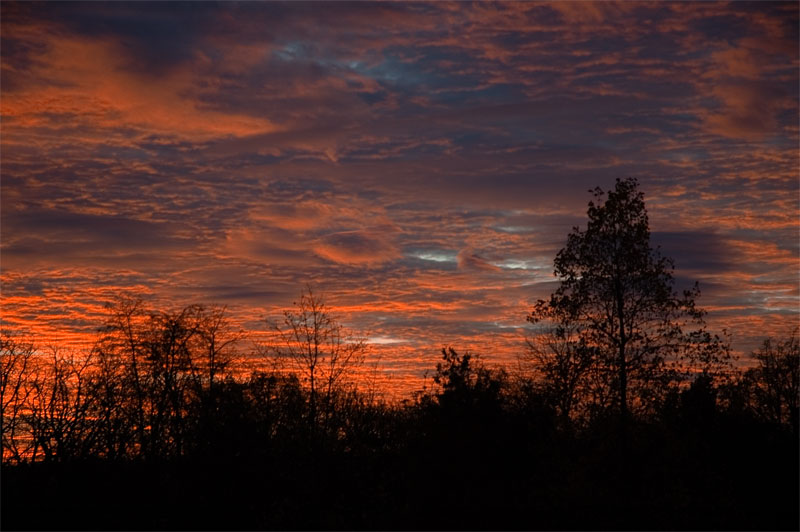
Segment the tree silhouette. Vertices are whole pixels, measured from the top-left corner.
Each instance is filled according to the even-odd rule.
[[[530,322],[553,321],[558,331],[571,331],[574,337],[570,352],[584,352],[589,345],[595,362],[605,369],[604,375],[624,426],[632,406],[643,409],[652,401],[657,385],[674,376],[668,362],[681,354],[688,354],[691,341],[682,329],[690,320],[702,324],[703,312],[695,307],[695,298],[700,294],[697,285],[680,295],[674,290],[673,262],[651,246],[649,224],[643,195],[635,179],[617,180],[615,190],[605,193],[599,188],[593,189],[594,201],[589,201],[587,229],[575,227],[569,235],[566,246],[556,255],[554,274],[562,281],[549,300],[539,300],[528,318]],[[711,337],[703,332],[696,340],[711,341]]]
[[[232,356],[240,334],[229,325],[223,307],[191,305],[175,311],[149,311],[140,299],[121,298],[108,307],[109,316],[94,351],[97,362],[97,377],[93,383],[96,402],[94,417],[103,421],[102,442],[108,455],[117,456],[135,452],[144,456],[181,455],[188,440],[192,410],[205,399],[213,395],[214,386]],[[201,410],[207,416],[212,406],[206,403]]]
[[[85,356],[69,351],[65,353],[53,346],[48,356],[39,361],[39,365],[30,382],[31,391],[27,405],[30,412],[29,421],[33,443],[32,460],[36,460],[41,449],[45,461],[62,461],[90,455],[98,425],[91,415],[95,398],[90,392],[91,388],[89,384],[94,366],[92,353]]]
[[[30,378],[30,368],[35,349],[32,344],[23,342],[3,332],[0,342],[0,405],[2,409],[2,420],[0,424],[2,435],[2,464],[12,461],[20,463],[32,442],[30,440],[24,441],[19,438],[19,434],[25,431],[23,419],[31,388],[27,385]]]
[[[753,402],[757,415],[766,421],[777,424],[788,424],[796,433],[799,424],[798,410],[800,382],[800,346],[797,329],[785,340],[766,339],[754,355],[758,366],[747,371],[745,377],[751,387],[754,398]]]
[[[593,348],[586,344],[586,339],[580,337],[580,330],[575,323],[562,323],[554,324],[545,333],[526,338],[527,350],[519,356],[519,361],[526,374],[534,372],[536,388],[543,393],[543,397],[556,411],[563,425],[569,422],[575,417],[580,417],[584,412],[578,412],[579,406],[584,410],[597,406],[586,399],[593,396],[601,398],[607,397],[607,393],[591,393],[592,387],[603,384],[601,379],[593,379],[594,362],[596,355]]]
[[[340,324],[327,307],[323,298],[315,294],[310,286],[306,286],[299,300],[295,304],[295,310],[285,310],[282,323],[268,323],[277,336],[276,341],[267,348],[280,358],[289,360],[301,373],[307,382],[309,390],[309,419],[312,425],[318,423],[319,403],[323,402],[322,419],[323,426],[327,425],[334,413],[336,396],[347,378],[365,359],[367,344],[363,339],[356,338]]]
[[[506,377],[505,372],[500,370],[493,370],[485,366],[479,357],[467,353],[462,355],[456,352],[453,348],[442,348],[441,352],[443,361],[437,364],[434,382],[441,387],[441,391],[436,397],[440,405],[445,408],[456,409],[478,410],[500,405],[502,388]]]

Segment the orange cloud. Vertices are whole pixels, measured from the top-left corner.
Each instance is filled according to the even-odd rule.
[[[399,250],[391,241],[388,235],[371,231],[346,231],[327,235],[318,240],[314,246],[314,252],[325,259],[342,264],[369,265],[377,265],[394,259],[400,256]]]
[[[166,72],[163,76],[151,77],[127,68],[119,42],[111,38],[71,36],[51,32],[49,27],[12,27],[3,27],[10,36],[29,35],[42,43],[41,51],[30,64],[30,75],[43,82],[26,86],[22,90],[5,92],[2,102],[2,115],[12,120],[4,128],[5,133],[12,136],[23,128],[44,127],[59,128],[66,119],[101,130],[124,127],[138,129],[143,134],[168,134],[200,141],[222,136],[241,136],[278,131],[280,127],[267,119],[214,111],[206,108],[193,98],[202,79],[189,65]],[[104,136],[93,139],[98,142],[108,140]],[[198,62],[202,64],[203,56],[198,54]]]

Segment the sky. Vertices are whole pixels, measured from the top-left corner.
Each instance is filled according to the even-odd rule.
[[[557,288],[551,264],[573,226],[585,224],[591,188],[612,189],[616,178],[636,177],[645,194],[653,242],[675,260],[677,288],[699,281],[710,329],[731,332],[733,349],[746,354],[768,335],[785,336],[798,324],[799,209],[798,182],[798,2],[763,2],[287,3],[17,3],[3,1],[1,11],[0,137],[2,329],[50,343],[88,343],[106,314],[104,304],[123,294],[142,298],[156,308],[175,308],[192,303],[226,305],[232,320],[256,336],[310,284],[346,326],[370,340],[373,358],[390,382],[416,386],[424,372],[433,368],[443,345],[483,355],[489,362],[512,363],[530,333],[525,319],[535,302]]]

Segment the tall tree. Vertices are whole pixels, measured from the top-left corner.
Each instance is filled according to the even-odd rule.
[[[603,368],[612,398],[624,423],[632,406],[646,405],[658,382],[673,375],[671,362],[681,356],[709,350],[692,350],[689,345],[694,341],[714,341],[702,328],[703,312],[695,307],[695,299],[700,293],[697,285],[679,295],[674,288],[673,262],[651,246],[649,223],[643,195],[635,179],[618,179],[614,190],[606,193],[600,188],[593,189],[594,200],[589,202],[587,228],[573,227],[565,247],[556,255],[553,271],[562,283],[548,300],[539,300],[528,318],[531,322],[546,321],[556,324],[558,330],[572,330],[580,345],[591,346],[595,364]],[[684,334],[684,327],[691,322],[700,326],[701,333]]]

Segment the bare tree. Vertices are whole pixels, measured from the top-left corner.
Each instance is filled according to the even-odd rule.
[[[97,384],[101,399],[99,416],[107,422],[104,438],[109,454],[140,453],[146,456],[183,454],[188,428],[187,415],[213,387],[234,354],[235,344],[242,335],[233,329],[226,317],[224,307],[207,307],[200,305],[190,305],[179,310],[157,312],[147,310],[141,300],[121,299],[109,306],[110,316],[96,349],[99,355],[102,379]],[[119,426],[129,441],[120,440],[116,431]]]
[[[106,438],[113,449],[142,451],[148,424],[145,418],[147,394],[145,377],[146,349],[144,341],[144,332],[147,327],[148,315],[141,298],[119,297],[116,301],[107,304],[108,317],[97,343],[97,347],[104,370],[104,376],[110,380],[103,384],[105,396],[105,409],[103,413],[109,423],[126,428],[126,432],[131,432],[130,441],[119,441],[120,433],[107,433]]]
[[[543,333],[534,335],[526,339],[527,350],[519,356],[519,362],[524,376],[532,377],[536,386],[555,409],[562,422],[566,423],[582,417],[598,403],[603,404],[607,403],[610,396],[610,391],[607,386],[602,386],[604,379],[592,379],[592,372],[596,354],[569,322],[551,326]]]
[[[94,399],[92,415],[97,419],[98,433],[97,454],[113,460],[134,454],[137,428],[129,416],[132,412],[131,405],[135,396],[130,388],[129,369],[126,359],[114,352],[105,349],[99,342],[95,347],[96,370],[91,385],[91,393]]]
[[[355,369],[363,363],[367,349],[367,345],[364,339],[354,337],[352,333],[346,330],[331,313],[321,296],[316,295],[308,285],[298,301],[294,303],[295,309],[285,311],[281,323],[267,323],[276,334],[276,340],[269,349],[280,358],[287,359],[297,368],[308,385],[309,395],[309,416],[312,423],[317,421],[319,402],[323,404],[323,424],[327,423],[333,413],[335,395]]]
[[[87,455],[92,449],[96,433],[96,422],[90,415],[94,398],[89,391],[93,368],[93,353],[83,354],[51,347],[49,356],[43,356],[38,360],[30,379],[30,393],[25,407],[33,443],[31,460],[37,460],[40,449],[45,461],[62,461]]]
[[[759,417],[772,423],[790,425],[794,431],[798,431],[798,407],[800,391],[800,342],[798,338],[798,330],[795,330],[790,337],[784,340],[766,339],[758,350],[753,355],[757,362],[757,366],[747,371],[745,377],[749,382],[752,390],[754,409]]]
[[[30,389],[28,385],[29,371],[35,350],[33,344],[21,342],[3,332],[0,338],[0,404],[2,408],[2,463],[23,461],[25,453],[33,442],[28,438],[21,438],[21,433],[25,432],[26,428],[22,422],[22,415],[30,393]]]
[[[228,368],[235,354],[237,345],[245,335],[242,331],[234,329],[226,315],[226,307],[213,307],[202,308],[198,332],[199,337],[203,342],[202,355],[202,369],[204,373],[204,380],[208,383],[209,392],[213,393],[215,379]]]

